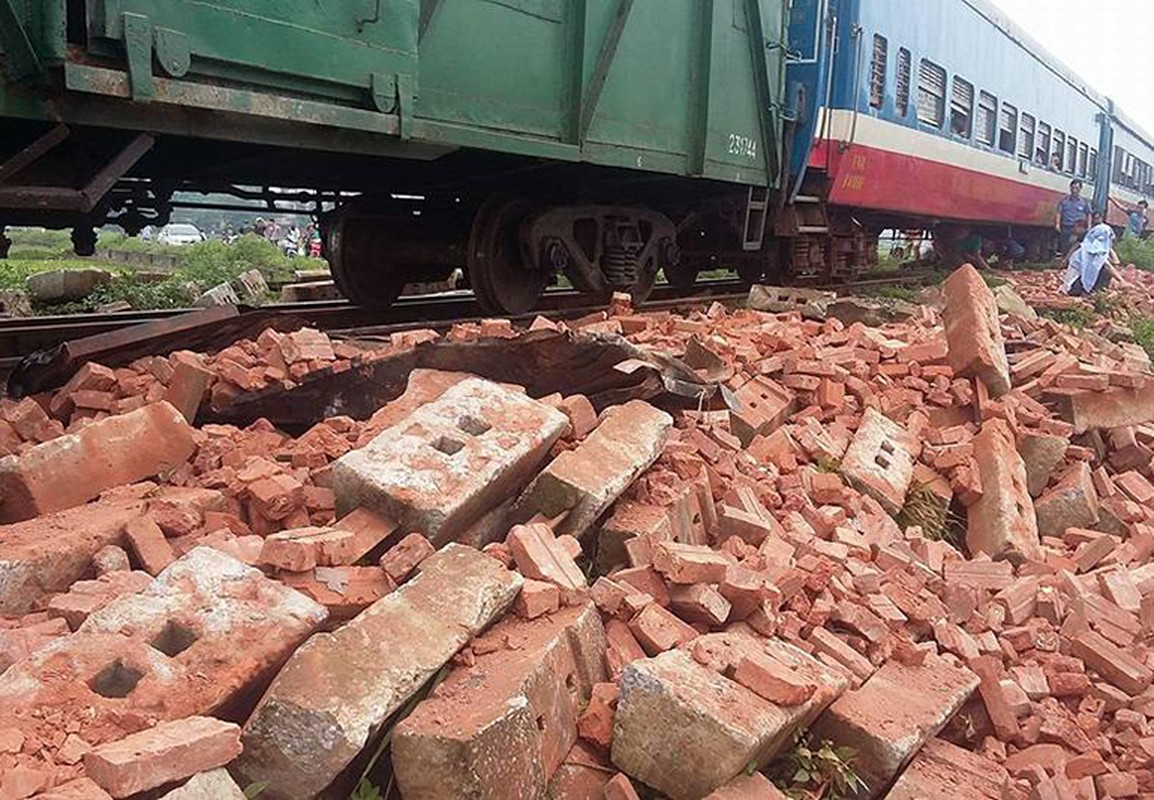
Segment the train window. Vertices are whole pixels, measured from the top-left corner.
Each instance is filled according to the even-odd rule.
[[[1124,175],[1124,152],[1120,146],[1115,146],[1114,151],[1113,167],[1112,182],[1121,183]]]
[[[919,73],[917,115],[919,121],[940,129],[944,121],[946,86],[946,73],[944,68],[926,59],[922,59],[919,66]]]
[[[1042,166],[1046,166],[1051,143],[1051,125],[1040,121],[1038,123],[1038,132],[1034,158],[1035,163]]]
[[[1017,127],[1017,108],[1007,103],[1003,103],[1001,108],[999,130],[999,149],[1012,155],[1015,151]]]
[[[1092,180],[1097,180],[1098,158],[1098,151],[1094,148],[1090,148],[1088,166],[1089,175]]]
[[[973,121],[974,88],[971,83],[954,75],[950,106],[950,128],[952,133],[968,139],[972,135]]]
[[[904,118],[908,115],[910,94],[912,61],[911,52],[905,48],[899,48],[896,82],[896,108],[898,115]]]
[[[1018,154],[1020,158],[1028,160],[1032,158],[1034,153],[1035,131],[1035,120],[1034,116],[1023,112],[1020,119],[1020,128],[1021,134],[1020,145]]]
[[[1085,178],[1088,174],[1088,145],[1084,142],[1079,145],[1078,158],[1078,168],[1077,172],[1080,177]]]
[[[997,98],[986,92],[980,91],[976,119],[976,136],[979,143],[992,146],[995,140],[997,117]]]
[[[1067,139],[1066,156],[1066,172],[1072,174],[1076,172],[1077,164],[1077,151],[1078,143],[1075,137],[1072,136]]]
[[[883,104],[886,81],[886,76],[888,53],[888,43],[885,37],[875,34],[873,42],[873,55],[871,65],[869,91],[870,89],[870,105],[875,108],[881,108]]]
[[[1061,171],[1064,154],[1066,138],[1064,132],[1055,129],[1053,139],[1053,147],[1050,165],[1051,168],[1057,171]]]

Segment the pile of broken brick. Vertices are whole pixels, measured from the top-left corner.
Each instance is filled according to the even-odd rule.
[[[1002,314],[977,271],[964,266],[943,285],[943,307],[882,327],[716,306],[686,314],[634,312],[625,302],[578,324],[708,368],[725,406],[636,399],[598,410],[582,395],[539,397],[476,375],[414,369],[404,393],[366,421],[334,416],[295,438],[260,420],[245,428],[192,424],[202,403],[265,380],[293,380],[326,363],[374,357],[317,332],[267,333],[208,358],[185,351],[112,370],[90,363],[54,395],[0,403],[0,548],[0,798],[240,798],[245,787],[273,800],[341,796],[367,774],[405,798],[783,798],[763,771],[803,736],[853,748],[861,798],[1154,798],[1154,658],[1148,645],[1154,625],[1154,376],[1140,347],[1076,334],[1053,321]],[[506,321],[492,321],[451,335],[518,335]],[[403,349],[437,335],[427,331],[390,342]]]

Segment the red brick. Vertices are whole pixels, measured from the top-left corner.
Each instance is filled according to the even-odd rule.
[[[943,283],[942,288],[946,303],[943,316],[949,348],[949,363],[956,375],[980,378],[989,389],[992,396],[999,397],[1009,391],[1011,387],[1009,371],[995,298],[977,270],[968,263],[957,270]]]
[[[247,486],[247,491],[257,513],[266,519],[276,521],[285,520],[297,510],[303,508],[305,499],[303,483],[294,476],[282,472],[252,482]]]
[[[147,406],[131,413],[107,418],[33,448],[22,455],[0,458],[0,522],[13,522],[82,504],[109,488],[135,482],[185,463],[194,450],[192,430],[172,405],[162,402]]]
[[[376,567],[366,566],[341,566],[337,567],[319,567],[307,572],[283,572],[276,575],[280,581],[313,599],[328,609],[330,622],[350,619],[395,589],[395,585],[383,571]]]
[[[767,436],[783,424],[795,407],[795,396],[793,392],[769,378],[761,375],[750,380],[737,389],[734,395],[740,405],[738,409],[730,411],[730,429],[740,440],[743,447],[747,447],[756,436]]]
[[[675,613],[686,621],[699,623],[716,628],[724,624],[730,613],[731,605],[717,589],[708,584],[694,584],[690,585],[674,585],[670,590],[670,598],[671,606]]]
[[[618,696],[618,688],[616,683],[596,683],[592,689],[589,703],[578,719],[578,734],[581,738],[594,743],[607,752],[612,742],[613,712]]]
[[[1096,632],[1086,631],[1070,641],[1070,654],[1083,660],[1088,667],[1094,670],[1107,681],[1133,696],[1140,694],[1150,686],[1154,676],[1150,669],[1130,655],[1112,644]]]
[[[544,614],[551,613],[559,609],[561,601],[561,595],[560,590],[556,584],[526,578],[521,590],[514,602],[513,609],[514,613],[526,619],[534,619]]]
[[[560,403],[559,408],[568,417],[570,424],[570,437],[574,439],[582,439],[597,426],[598,418],[595,410],[588,398],[580,394],[565,397]]]
[[[563,594],[573,592],[586,586],[585,577],[573,559],[559,543],[548,525],[535,524],[513,526],[506,540],[520,572],[526,577],[555,584],[559,587]]]
[[[264,541],[260,557],[263,564],[291,572],[303,572],[311,570],[318,566],[339,566],[351,564],[357,560],[358,548],[355,535],[348,531],[325,527],[305,527],[287,530],[268,536]]]
[[[625,665],[635,660],[645,658],[646,653],[628,625],[620,620],[610,618],[605,624],[607,647],[606,659],[612,674],[616,677]]]
[[[165,392],[164,399],[176,408],[189,423],[193,423],[214,376],[212,371],[190,360],[180,360],[176,365],[171,382]]]
[[[125,527],[125,537],[144,570],[154,576],[158,574],[176,559],[176,554],[152,516],[145,515],[129,522]]]
[[[680,584],[709,583],[719,583],[724,580],[727,569],[731,562],[719,553],[704,545],[693,545],[674,542],[661,542],[656,545],[653,555],[653,565],[656,570],[664,575],[670,582]]]
[[[968,666],[980,678],[978,689],[997,736],[1004,741],[1013,740],[1019,733],[1017,718],[1010,706],[1000,682],[1002,670],[1000,659],[992,656],[969,659]]]
[[[423,535],[414,532],[409,534],[383,554],[379,562],[381,567],[395,583],[401,584],[424,559],[433,554],[435,550],[429,541]]]
[[[121,798],[228,764],[241,752],[240,729],[237,725],[207,717],[191,717],[177,721],[164,723],[116,742],[96,747],[85,754],[84,762],[87,775],[113,796]]]
[[[1075,433],[1083,433],[1092,429],[1109,429],[1141,424],[1154,419],[1154,381],[1141,387],[1111,389],[1105,392],[1079,391],[1064,391],[1054,395],[1063,418],[1074,426]]]
[[[603,794],[604,800],[641,800],[628,777],[622,773],[618,773],[605,785]]]
[[[647,654],[652,655],[672,649],[692,640],[698,635],[696,630],[659,605],[655,603],[646,606],[629,624],[630,629]]]
[[[35,800],[110,800],[111,796],[90,779],[82,777],[61,784],[35,795]]]
[[[765,655],[757,654],[749,654],[738,663],[733,675],[733,679],[767,700],[780,706],[794,706],[806,702],[815,692],[816,686],[788,667]]]

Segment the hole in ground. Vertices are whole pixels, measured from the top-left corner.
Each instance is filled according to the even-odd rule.
[[[126,665],[119,659],[103,669],[92,678],[88,685],[92,691],[106,698],[123,698],[128,696],[136,687],[144,674]]]
[[[174,657],[187,649],[198,640],[197,635],[189,628],[173,621],[169,621],[161,631],[150,643],[152,647],[170,657]]]

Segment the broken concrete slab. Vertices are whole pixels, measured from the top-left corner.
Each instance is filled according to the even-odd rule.
[[[939,738],[931,738],[923,747],[885,797],[889,800],[920,800],[949,797],[968,800],[1002,800],[1009,776],[1004,767],[996,762]]]
[[[1039,433],[1024,433],[1017,438],[1017,447],[1026,468],[1028,491],[1033,498],[1039,497],[1049,483],[1054,469],[1062,462],[1070,443],[1068,439],[1064,437]]]
[[[212,713],[238,699],[249,687],[265,681],[325,618],[324,607],[231,557],[207,547],[199,547],[172,564],[141,593],[123,595],[90,614],[74,635],[56,638],[10,666],[0,677],[0,706],[26,724],[49,709],[75,719],[76,733],[93,746],[138,730],[149,720],[167,720]],[[45,753],[52,753],[59,744],[45,743]]]
[[[678,800],[702,797],[726,784],[749,766],[764,767],[797,730],[804,726],[845,688],[848,681],[794,648],[785,649],[763,646],[765,655],[777,659],[806,679],[815,678],[817,689],[807,702],[786,708],[770,703],[745,687],[698,663],[682,649],[627,664],[622,672],[611,752],[613,763],[624,772]],[[748,636],[746,647],[758,647],[758,641]]]
[[[159,800],[245,800],[246,796],[225,769],[219,768],[199,773],[191,778],[182,786],[163,795]]]
[[[838,298],[836,292],[794,287],[770,286],[756,284],[751,286],[747,302],[748,307],[756,310],[777,313],[797,312],[808,318],[821,320],[825,319],[829,306]]]
[[[873,497],[891,515],[897,514],[902,508],[913,477],[914,460],[909,445],[909,436],[905,429],[873,408],[866,408],[861,423],[842,460],[840,472],[853,487]]]
[[[265,795],[273,800],[290,800],[319,793],[353,760],[382,724],[463,646],[511,605],[523,580],[494,559],[465,546],[449,544],[423,562],[418,575],[334,632],[317,634],[297,650],[275,679],[244,727],[245,752],[232,771],[249,782],[268,781]]]
[[[1154,420],[1154,381],[1148,381],[1136,388],[1112,388],[1103,392],[1092,391],[1065,392],[1053,395],[1059,412],[1064,420],[1074,425],[1076,433],[1081,434],[1093,429],[1110,429],[1142,424]]]
[[[0,522],[11,523],[76,506],[94,498],[107,489],[142,480],[185,463],[194,450],[192,429],[179,411],[162,400],[128,413],[109,417],[39,445],[20,455],[11,455],[0,459]]]
[[[634,400],[612,409],[576,449],[562,452],[535,478],[514,506],[513,521],[526,522],[538,513],[552,520],[564,514],[564,518],[555,528],[557,535],[568,534],[581,539],[590,532],[594,523],[635,479],[658,458],[674,422],[671,416],[643,401]]]
[[[1061,537],[1070,528],[1093,529],[1099,520],[1097,491],[1094,486],[1090,466],[1085,462],[1078,461],[1053,486],[1034,502],[1039,536],[1047,537]]]
[[[423,406],[361,448],[348,453],[333,463],[332,480],[338,516],[360,505],[398,521],[403,531],[420,531],[436,546],[452,541],[503,500],[527,484],[553,444],[568,427],[568,418],[556,409],[483,379],[467,379],[446,390],[438,399]]]
[[[983,381],[993,397],[999,397],[1010,390],[1011,382],[996,301],[991,291],[973,265],[966,264],[951,274],[943,284],[946,305],[943,314],[947,339],[949,344],[949,363],[956,375],[979,378]]]
[[[450,800],[472,798],[541,797],[548,781],[577,740],[577,718],[594,684],[605,679],[605,637],[598,612],[591,602],[533,620],[507,618],[485,634],[484,641],[500,643],[495,651],[478,654],[471,665],[455,667],[433,693],[396,727],[392,740],[392,759],[399,789],[405,797]]]
[[[843,694],[820,716],[811,731],[815,737],[832,741],[835,745],[853,747],[859,753],[855,769],[868,787],[854,796],[858,798],[877,798],[902,768],[913,757],[926,741],[941,730],[977,687],[979,678],[967,669],[954,666],[946,659],[934,657],[917,666],[911,666],[892,660],[878,669],[860,689]]]
[[[1004,420],[993,419],[984,423],[980,432],[974,439],[974,456],[979,472],[982,494],[968,509],[966,543],[971,553],[984,553],[992,557],[1015,553],[1018,558],[1042,560],[1034,505],[1027,486],[1025,466],[1015,446],[1013,435]]]

